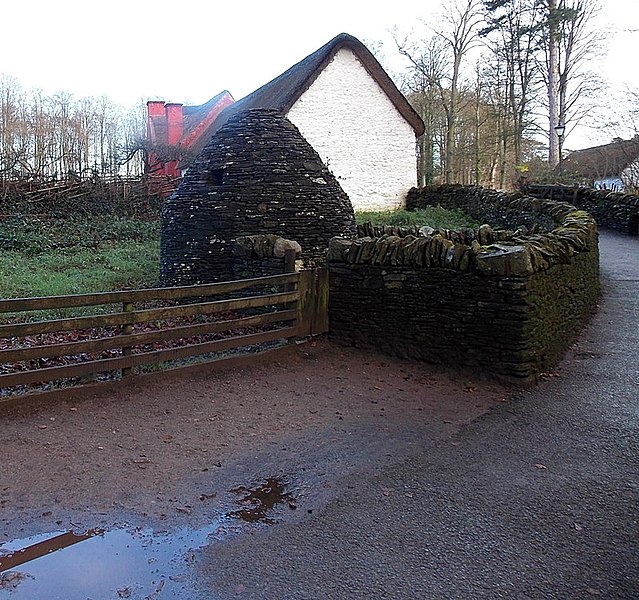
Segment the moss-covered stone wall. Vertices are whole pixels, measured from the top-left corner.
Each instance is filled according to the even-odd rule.
[[[501,214],[501,223],[508,222],[515,230],[493,230],[489,225],[461,232],[427,230],[420,235],[405,231],[354,240],[334,238],[329,247],[330,293],[330,333],[340,341],[357,346],[375,348],[396,355],[460,367],[477,367],[502,379],[520,384],[530,383],[558,361],[596,309],[599,293],[597,228],[591,216],[565,203],[541,202],[499,195],[490,208],[494,215]],[[471,207],[490,202],[475,188],[466,188]],[[455,208],[465,209],[462,192],[454,190]],[[516,204],[528,225],[523,228],[515,215]],[[552,231],[541,231],[551,222],[556,224]]]
[[[522,190],[527,195],[537,198],[566,200],[579,208],[589,212],[595,219],[600,227],[604,227],[619,231],[634,236],[639,235],[639,196],[635,194],[629,194],[589,188],[527,184]]]
[[[536,198],[519,193],[509,193],[501,191],[461,185],[441,185],[418,188],[412,188],[407,195],[406,204],[407,210],[413,210],[429,206],[439,205],[448,209],[461,209],[475,219],[501,228],[512,229],[523,227],[533,231],[551,231],[561,222],[564,216],[576,208],[572,203]]]

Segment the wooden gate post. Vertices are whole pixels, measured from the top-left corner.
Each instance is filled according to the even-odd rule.
[[[298,336],[318,335],[327,332],[329,328],[328,313],[329,281],[327,268],[319,268],[300,271],[299,290],[300,298],[298,306]]]
[[[294,249],[289,248],[285,250],[284,259],[284,273],[295,273],[295,263],[296,253]]]

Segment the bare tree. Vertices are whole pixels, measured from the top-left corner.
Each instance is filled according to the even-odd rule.
[[[110,176],[119,174],[130,143],[144,129],[145,113],[140,107],[128,112],[111,101],[108,97],[75,99],[71,94],[62,91],[48,97],[39,90],[25,91],[16,80],[8,77],[0,77],[0,173],[3,177],[24,176],[65,178],[85,175],[89,172],[102,176]],[[144,170],[140,160],[127,163],[124,169],[127,174],[141,174]]]
[[[439,158],[443,155],[445,131],[445,117],[442,106],[443,81],[447,64],[444,45],[441,39],[434,37],[418,43],[409,43],[407,39],[400,42],[395,36],[395,41],[400,53],[409,59],[410,65],[403,87],[410,101],[421,117],[425,126],[425,131],[418,141],[418,177],[420,185],[431,185],[439,172]]]
[[[448,95],[442,89],[442,100],[447,122],[444,165],[446,183],[450,183],[453,177],[452,166],[456,129],[456,122],[459,96],[462,61],[471,49],[479,44],[479,33],[484,22],[483,17],[481,0],[452,0],[443,8],[446,12],[444,19],[445,26],[436,33],[446,44],[450,52],[451,66]]]
[[[3,76],[0,80],[0,172],[10,173],[20,169],[20,165],[23,163],[28,152],[28,139],[25,135],[24,118],[24,91],[16,79],[11,77]]]
[[[435,93],[445,118],[444,139],[440,159],[444,172],[444,179],[449,184],[453,178],[454,155],[456,146],[456,121],[458,116],[463,62],[471,50],[480,43],[479,34],[483,22],[481,0],[450,0],[444,8],[443,27],[434,31],[434,36],[420,43],[410,42],[406,39],[399,41],[395,35],[395,41],[400,53],[407,58],[410,64],[412,89],[420,92],[419,98],[424,103],[416,105],[425,118],[426,128],[425,139],[429,132],[432,140],[434,132],[429,130],[427,119],[435,113],[426,107],[432,107]],[[428,173],[427,163],[434,157],[435,150],[426,139],[422,144],[422,172]]]
[[[590,98],[598,88],[598,80],[589,67],[590,63],[602,52],[603,29],[594,27],[594,21],[600,10],[598,0],[538,0],[542,10],[542,18],[539,29],[539,38],[544,57],[544,67],[541,71],[547,91],[548,105],[549,164],[552,168],[559,163],[559,141],[556,128],[559,124],[566,126],[566,136],[574,127],[587,113],[584,106],[584,100]]]
[[[535,53],[537,46],[537,27],[540,17],[540,8],[537,2],[530,0],[485,0],[486,18],[487,23],[483,33],[486,37],[496,60],[503,64],[503,73],[504,97],[507,114],[509,132],[512,136],[512,149],[514,166],[520,165],[522,158],[522,146],[524,137],[533,127],[533,107],[537,98],[539,73]]]

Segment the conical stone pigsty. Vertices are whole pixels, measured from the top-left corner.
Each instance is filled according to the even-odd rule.
[[[317,153],[292,123],[276,111],[254,110],[237,114],[217,132],[186,173],[179,187],[163,207],[161,230],[161,285],[185,285],[233,279],[233,245],[238,236],[274,234],[299,243],[302,249],[302,258],[306,264],[323,263],[329,240],[335,236],[354,238],[356,233],[354,214],[349,198]]]

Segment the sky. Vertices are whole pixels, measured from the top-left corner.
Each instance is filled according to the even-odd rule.
[[[442,15],[442,0],[394,0],[390,2],[334,0],[307,2],[284,0],[230,2],[191,0],[111,0],[97,3],[91,0],[4,0],[2,8],[3,31],[0,37],[0,73],[15,77],[25,88],[41,88],[46,95],[65,90],[77,97],[106,95],[126,107],[151,99],[199,105],[226,88],[237,100],[269,81],[341,32],[350,33],[366,43],[381,43],[381,58],[388,68],[398,71],[403,67],[389,32],[395,26],[398,32],[425,37]],[[627,88],[639,91],[639,69],[631,62],[639,43],[639,2],[635,0],[599,0],[602,7],[600,26],[611,31],[607,58],[602,56],[600,71],[616,94]],[[573,149],[610,141],[585,128],[577,128],[566,142]]]

